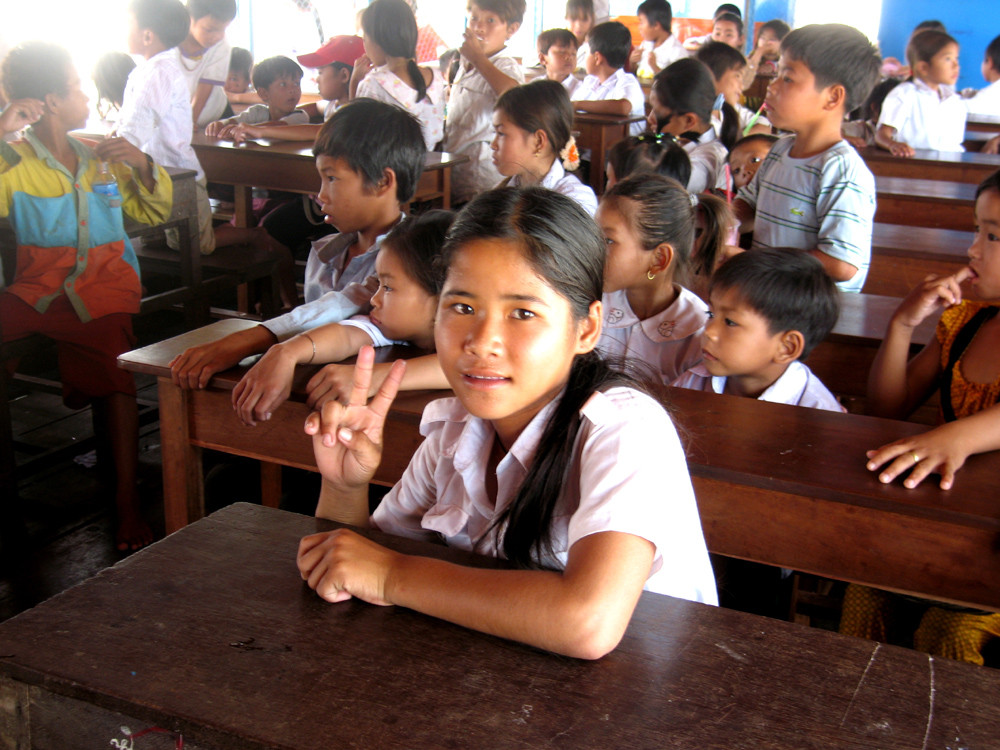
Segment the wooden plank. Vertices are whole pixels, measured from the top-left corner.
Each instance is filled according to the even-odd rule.
[[[930,180],[969,183],[976,185],[1000,168],[1000,156],[970,152],[944,152],[925,150],[917,150],[913,158],[901,158],[875,146],[870,146],[859,150],[869,168],[876,177],[913,177]]]
[[[967,183],[945,182],[932,180],[876,176],[877,203],[875,221],[891,224],[961,230],[967,229],[974,224],[974,198],[975,186]]]

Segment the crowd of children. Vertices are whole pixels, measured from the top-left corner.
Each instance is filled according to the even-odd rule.
[[[3,341],[40,331],[58,342],[66,403],[92,401],[111,441],[116,470],[119,547],[133,549],[152,542],[135,498],[135,389],[113,360],[129,347],[140,292],[137,260],[121,224],[122,214],[155,224],[169,215],[170,180],[162,166],[196,171],[202,253],[233,241],[260,241],[281,257],[287,313],[180,355],[170,365],[175,384],[194,390],[250,355],[262,355],[232,392],[233,407],[244,426],[266,422],[288,397],[297,364],[324,364],[307,385],[312,414],[306,424],[323,480],[317,515],[507,558],[519,571],[480,571],[394,554],[347,530],[303,538],[297,558],[302,577],[324,599],[393,603],[560,653],[596,659],[618,644],[642,589],[714,604],[718,599],[680,440],[661,402],[665,385],[834,411],[846,411],[803,361],[838,320],[840,292],[861,292],[869,269],[876,198],[874,178],[858,149],[874,144],[902,158],[922,149],[961,151],[968,114],[1000,114],[1000,36],[984,52],[982,92],[957,92],[959,44],[942,28],[917,28],[906,46],[911,79],[880,81],[882,56],[862,33],[842,24],[790,28],[780,19],[760,25],[750,54],[740,8],[720,4],[706,37],[678,40],[668,0],[644,0],[636,9],[637,35],[591,0],[566,2],[567,29],[547,29],[536,38],[541,77],[530,82],[507,44],[525,20],[526,0],[470,0],[464,39],[446,66],[418,65],[419,29],[411,2],[373,0],[360,16],[361,36],[335,35],[312,54],[259,60],[224,39],[238,8],[229,0],[130,0],[127,57],[107,56],[94,71],[102,118],[114,109],[115,135],[91,147],[67,135],[88,119],[87,100],[67,54],[54,45],[25,44],[2,64],[9,105],[0,116],[3,134],[26,129],[21,142],[0,144],[0,210],[17,232],[17,272],[0,294]],[[868,452],[868,467],[886,484],[905,474],[908,488],[936,473],[947,490],[969,454],[996,450],[1000,325],[1000,172],[979,186],[970,266],[951,276],[928,278],[894,314],[869,378],[872,412],[901,419],[938,389],[946,425]],[[203,172],[190,144],[195,129],[220,138],[312,141],[321,189],[277,208],[246,234],[213,224]],[[450,388],[455,396],[428,405],[420,429],[425,438],[399,482],[370,514],[367,487],[380,461],[382,424],[398,389]],[[930,609],[913,642],[926,651],[981,663],[982,645],[1000,634],[1000,616]],[[574,143],[574,111],[631,118],[631,134],[589,169],[608,176],[601,198],[573,172],[590,157]],[[468,158],[453,169],[451,198],[461,211],[406,215],[429,150],[439,148]],[[885,640],[894,600],[881,591],[850,587],[842,631]],[[937,337],[908,362],[914,327],[944,307]],[[423,356],[376,366],[370,347],[410,344]],[[775,73],[760,110],[744,107],[744,90],[761,73]],[[300,107],[302,65],[315,70],[322,104]],[[44,237],[49,200],[82,220]],[[301,306],[291,275],[291,248],[308,250]],[[112,174],[122,192],[109,202],[94,184]],[[965,281],[981,303],[962,301]]]

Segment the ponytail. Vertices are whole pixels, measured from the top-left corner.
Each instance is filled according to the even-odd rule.
[[[721,197],[706,193],[698,196],[698,203],[693,209],[703,220],[703,229],[695,239],[691,262],[691,269],[696,276],[710,277],[721,257],[728,235],[735,223],[735,218],[728,204]]]
[[[731,150],[734,144],[740,136],[739,127],[739,117],[734,107],[727,102],[724,102],[721,109],[722,119],[722,123],[719,135],[719,141],[725,146],[727,150]]]
[[[426,83],[421,69],[413,58],[407,59],[407,69],[412,83],[417,92],[416,101],[417,103],[426,97]]]
[[[361,21],[364,32],[380,46],[387,56],[407,59],[407,73],[417,94],[415,101],[419,102],[426,97],[426,84],[421,70],[415,60],[418,31],[413,10],[402,0],[374,0],[363,12]]]

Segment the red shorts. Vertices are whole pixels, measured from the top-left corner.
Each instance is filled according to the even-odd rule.
[[[38,312],[13,293],[0,293],[0,334],[5,342],[38,333],[54,340],[57,346],[58,363],[65,404],[72,409],[82,408],[93,399],[120,393],[134,396],[136,392],[134,379],[131,373],[117,367],[117,356],[135,347],[131,315],[126,313],[109,314],[86,323],[81,322],[66,296],[62,295],[54,299],[44,314]]]

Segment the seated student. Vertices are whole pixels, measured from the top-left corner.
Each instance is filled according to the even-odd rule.
[[[770,85],[766,101],[768,114],[775,127],[795,133],[776,142],[751,182],[740,191],[732,207],[742,224],[741,232],[754,231],[752,248],[794,247],[817,257],[842,291],[861,292],[870,261],[875,198],[874,178],[858,153],[840,137],[844,115],[864,101],[878,79],[880,59],[877,51],[859,30],[840,24],[823,24],[796,29],[782,40],[780,74]]]
[[[226,30],[235,18],[237,9],[235,0],[188,0],[189,30],[174,53],[188,85],[193,119],[196,128],[203,128],[222,117],[228,103],[224,87],[228,74],[231,48],[225,37]]]
[[[742,138],[735,143],[728,156],[728,161],[734,189],[738,190],[747,186],[756,174],[761,164],[773,146],[779,140],[778,136],[767,134],[757,133]]]
[[[722,13],[714,18],[711,40],[724,43],[737,49],[742,49],[744,41],[744,32],[742,19],[739,14],[727,13]]]
[[[900,84],[899,79],[889,78],[880,82],[875,86],[863,105],[856,111],[860,118],[846,121],[841,126],[843,138],[856,148],[863,148],[875,144],[875,137],[883,103],[887,95]]]
[[[411,199],[424,166],[426,151],[418,122],[398,107],[367,99],[358,99],[338,109],[322,128],[313,148],[322,185],[319,196],[327,223],[337,227],[341,232],[314,244],[306,268],[305,303],[289,313],[211,343],[190,348],[170,362],[173,381],[184,388],[204,388],[213,374],[233,366],[245,357],[266,351],[271,345],[318,326],[367,312],[375,281],[372,275],[377,251],[385,235],[401,219],[403,206]],[[267,375],[256,368],[247,373],[248,379]]]
[[[987,86],[977,92],[965,101],[969,115],[982,116],[1000,117],[1000,34],[989,43],[986,49],[981,67],[982,76],[987,81]]]
[[[691,163],[686,151],[672,137],[643,133],[637,136],[631,136],[617,143],[608,151],[605,190],[609,190],[620,180],[632,175],[643,174],[656,174],[673,179],[683,185],[687,185],[691,172]]]
[[[639,78],[650,78],[676,60],[689,56],[688,52],[672,32],[672,8],[668,0],[644,0],[638,7],[637,12],[639,33],[643,40],[642,44],[630,53],[630,63]]]
[[[953,38],[941,31],[926,30],[914,33],[907,46],[907,57],[913,72],[912,80],[902,83],[891,91],[884,100],[875,137],[875,144],[897,156],[912,157],[916,148],[944,151],[964,151],[965,124],[967,113],[963,100],[954,90],[959,74],[959,45]]]
[[[130,55],[119,52],[110,52],[100,57],[93,67],[92,77],[97,93],[97,111],[102,120],[108,121],[117,115],[121,108],[128,77],[137,65]]]
[[[613,369],[594,352],[601,326],[605,241],[592,220],[572,199],[541,188],[501,188],[478,196],[457,218],[442,252],[446,274],[435,332],[438,360],[456,396],[429,404],[421,421],[425,437],[402,477],[369,518],[368,484],[381,459],[378,436],[406,363],[400,361],[371,406],[346,406],[329,400],[306,421],[323,481],[317,516],[415,538],[440,541],[468,551],[506,558],[517,570],[473,569],[426,558],[392,554],[347,529],[307,536],[300,542],[297,561],[301,577],[324,599],[334,603],[354,597],[373,603],[397,604],[471,628],[577,658],[598,659],[618,645],[642,589],[710,604],[717,602],[714,581],[681,446],[666,411],[633,379]],[[358,387],[367,391],[372,357],[368,348],[359,356]]]
[[[844,412],[844,408],[802,361],[831,331],[839,315],[839,294],[834,283],[817,260],[793,249],[771,248],[751,253],[739,254],[723,263],[713,275],[709,287],[709,319],[701,336],[702,362],[674,381],[673,386],[754,398],[761,400]]]
[[[566,25],[576,39],[577,47],[576,70],[586,70],[586,58],[589,54],[590,48],[587,39],[591,30],[596,24],[596,20],[593,0],[567,0],[565,14]]]
[[[734,15],[738,18],[742,19],[742,12],[740,8],[734,4],[725,3],[718,6],[714,12],[712,18],[714,31],[714,21],[723,15],[728,14]],[[701,36],[690,37],[684,41],[683,46],[688,50],[692,52],[696,51],[702,46],[713,39],[713,33]]]
[[[358,353],[363,346],[387,346],[395,344],[410,344],[423,350],[434,351],[434,323],[442,279],[437,259],[454,216],[450,211],[433,210],[400,221],[386,236],[375,259],[375,272],[379,287],[371,298],[371,313],[312,329],[271,347],[261,359],[275,372],[267,389],[255,388],[249,380],[242,380],[232,392],[233,407],[243,423],[250,426],[267,419],[290,395],[296,365],[338,362]],[[326,395],[324,375],[320,371],[306,386],[309,393],[308,404],[312,407]]]
[[[539,55],[539,62],[544,69],[546,78],[561,83],[571,97],[581,81],[574,73],[576,66],[576,58],[577,44],[575,36],[568,29],[550,29],[540,33],[537,39],[537,47]]]
[[[744,89],[749,88],[757,75],[773,76],[777,71],[777,65],[780,54],[780,43],[791,30],[788,24],[779,19],[774,19],[761,25],[757,34],[754,47],[748,58],[743,81]]]
[[[711,41],[701,47],[696,54],[696,58],[707,66],[712,73],[716,94],[724,96],[726,103],[733,107],[738,117],[738,134],[742,136],[754,133],[771,133],[771,123],[764,115],[758,115],[741,104],[743,93],[743,76],[747,63],[741,52],[737,49],[723,42]],[[713,109],[712,124],[718,134],[721,138],[722,116]]]
[[[223,119],[232,115],[232,104],[254,104],[262,102],[259,96],[252,86],[253,55],[249,50],[239,47],[233,47],[231,51],[229,69],[224,88],[225,93],[230,106],[224,111]]]
[[[138,453],[138,416],[133,375],[117,367],[117,355],[134,348],[131,315],[138,312],[142,292],[136,255],[122,228],[123,214],[148,224],[163,223],[171,213],[172,183],[167,173],[127,140],[113,137],[98,144],[94,151],[67,134],[84,126],[89,115],[88,100],[67,50],[45,42],[28,42],[13,49],[3,61],[2,78],[10,103],[0,116],[0,215],[10,221],[16,237],[16,273],[0,294],[0,334],[5,343],[37,332],[56,341],[64,400],[71,409],[93,403],[95,432],[102,445],[109,442],[115,470],[117,519],[116,542],[119,550],[134,550],[153,542],[152,533],[140,515],[136,484]],[[7,143],[3,137],[33,123],[20,142]],[[118,185],[110,191],[95,188],[95,184],[110,174]]]
[[[573,94],[573,105],[576,110],[593,113],[643,116],[645,112],[644,97],[641,86],[635,76],[624,71],[631,47],[631,35],[627,28],[619,22],[611,21],[594,26],[587,38],[590,50],[585,62],[588,75]],[[644,130],[644,123],[640,121],[630,125],[630,134],[635,135]]]
[[[234,117],[209,123],[205,130],[207,135],[223,138],[231,138],[238,124],[256,125],[261,124],[278,124],[297,125],[308,124],[308,115],[297,108],[301,95],[301,79],[304,71],[292,60],[284,56],[274,56],[261,61],[253,67],[253,85],[262,103],[253,105]]]

